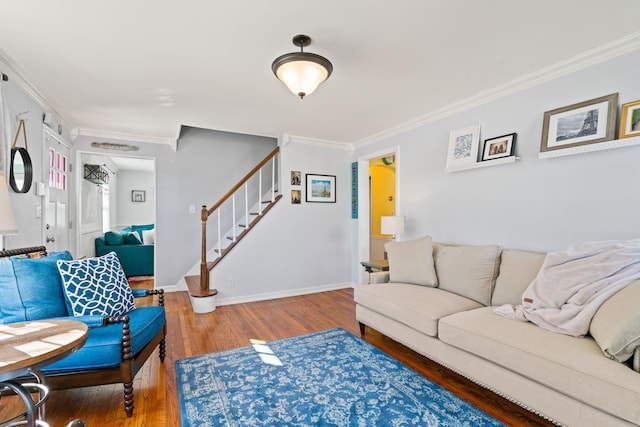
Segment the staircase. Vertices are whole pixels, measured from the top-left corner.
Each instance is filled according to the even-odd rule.
[[[200,275],[186,276],[185,279],[190,295],[195,298],[209,297],[217,294],[217,289],[210,289],[209,273],[257,224],[282,197],[278,192],[277,168],[279,159],[279,146],[268,155],[217,202],[210,208],[203,204],[201,212],[202,233]],[[213,250],[209,250],[207,231],[213,236],[211,246]],[[210,261],[206,261],[208,252],[214,258]]]

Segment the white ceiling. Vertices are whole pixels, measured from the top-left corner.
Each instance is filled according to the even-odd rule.
[[[55,1],[5,0],[0,3],[0,71],[33,86],[65,125],[87,135],[136,135],[160,141],[177,139],[181,125],[268,136],[289,134],[330,141],[358,143],[509,82],[622,39],[640,37],[640,0],[325,0],[321,1],[281,0],[61,0]],[[302,101],[273,76],[270,63],[279,55],[296,50],[290,39],[299,33],[311,35],[312,43],[306,50],[326,57],[335,65],[332,77]]]

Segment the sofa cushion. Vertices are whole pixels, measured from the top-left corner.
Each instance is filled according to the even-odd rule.
[[[86,342],[78,351],[63,359],[42,369],[43,373],[61,372],[88,369],[96,369],[117,366],[122,359],[122,324],[114,324],[107,326],[89,329]],[[126,314],[130,317],[130,328],[132,352],[136,354],[163,328],[166,322],[164,307],[157,306],[138,308]]]
[[[427,286],[437,286],[437,278],[434,267],[433,258],[433,249],[431,237],[424,237],[422,238],[399,242],[390,242],[385,244],[385,249],[388,255],[390,279],[391,282],[406,283]]]
[[[122,233],[124,244],[131,245],[138,245],[142,244],[141,240],[139,238],[137,233],[133,232],[129,232],[125,233]]]
[[[105,243],[108,245],[112,246],[116,246],[125,244],[124,239],[122,234],[115,232],[109,231],[105,233]]]
[[[633,356],[634,352],[640,345],[640,310],[638,306],[640,299],[640,280],[637,280],[615,294],[602,304],[592,319],[589,331],[606,356],[620,362],[624,362]]]
[[[457,312],[482,307],[479,303],[452,293],[442,291],[435,288],[403,283],[382,283],[376,284],[362,285],[354,289],[354,301],[358,304],[377,312],[417,330],[427,335],[434,337],[438,336],[438,322],[440,318]]]
[[[40,258],[14,257],[0,259],[0,324],[65,316],[69,315],[65,302],[65,297],[56,264],[58,260],[71,260],[73,256],[67,251],[62,252],[52,252],[48,256]]]
[[[522,303],[522,294],[529,285],[536,277],[547,255],[543,253],[508,249],[502,251],[499,269],[499,274],[496,280],[494,290],[492,295],[491,304],[497,306],[506,304],[517,305]]]
[[[640,412],[638,408],[638,396],[640,392],[640,375],[633,372],[626,365],[606,358],[594,340],[589,337],[576,337],[550,332],[531,323],[512,320],[494,314],[491,307],[484,307],[479,309],[457,313],[441,319],[439,323],[439,337],[443,342],[481,357],[553,389],[558,390],[579,401],[585,402],[605,412],[614,414],[635,423],[640,423]]]
[[[134,298],[117,256],[113,251],[103,256],[71,261],[57,261],[58,268],[67,297],[71,305],[71,311],[75,316],[86,315],[108,315],[117,316],[127,313],[135,308]]]
[[[498,245],[478,246],[458,246],[434,244],[434,252],[435,268],[437,275],[439,288],[446,290],[473,300],[485,305],[489,305],[491,301],[491,295],[499,267],[501,249]]]

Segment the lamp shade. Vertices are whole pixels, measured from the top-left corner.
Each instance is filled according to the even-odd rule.
[[[381,234],[396,235],[404,233],[404,218],[400,216],[382,216],[381,219]]]
[[[0,174],[0,235],[17,234],[18,231],[12,207],[5,176]]]

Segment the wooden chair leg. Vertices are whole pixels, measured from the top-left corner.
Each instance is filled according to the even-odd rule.
[[[124,383],[124,406],[127,417],[131,417],[133,413],[134,404],[133,382]]]
[[[160,361],[163,362],[164,362],[166,351],[166,345],[165,338],[163,338],[160,343],[159,348],[159,353]]]

